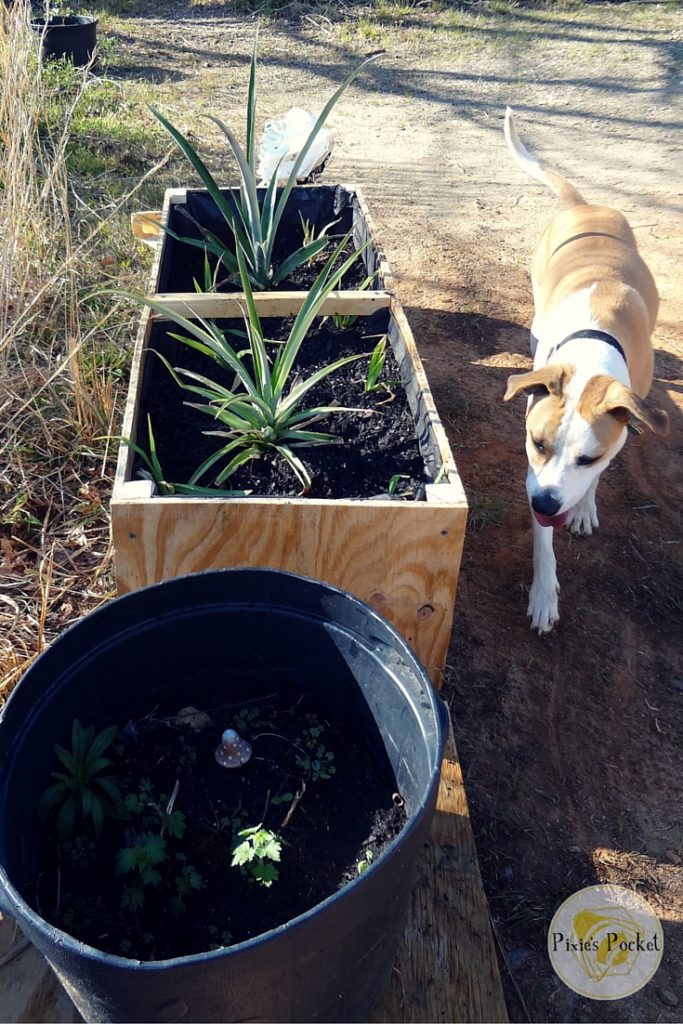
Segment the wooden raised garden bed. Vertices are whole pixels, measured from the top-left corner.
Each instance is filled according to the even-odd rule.
[[[295,186],[288,199],[278,233],[281,243],[276,244],[275,253],[280,259],[303,243],[302,221],[307,222],[316,235],[328,227],[328,234],[343,235],[352,230],[352,240],[356,249],[367,246],[346,289],[354,290],[370,274],[377,274],[367,292],[393,291],[393,281],[366,203],[359,188],[348,185]],[[226,240],[230,239],[230,232],[212,200],[204,189],[167,189],[164,205],[159,218],[160,224],[180,236],[199,240],[203,237],[197,224]],[[152,274],[152,290],[161,294],[196,293],[194,280],[203,281],[203,250],[177,240],[169,234],[162,233],[157,263]],[[307,286],[299,272],[293,282],[280,284],[277,291],[305,291]],[[237,287],[226,286],[219,273],[217,291],[239,291]],[[144,235],[146,221],[139,219],[139,232]],[[232,190],[225,189],[222,193],[231,200]],[[262,201],[264,192],[262,188],[258,194]],[[216,262],[211,258],[212,268]]]
[[[340,586],[372,605],[399,629],[423,662],[435,684],[440,685],[448,648],[467,513],[465,494],[430,393],[410,328],[398,300],[385,289],[332,292],[322,312],[385,316],[387,334],[405,388],[424,465],[426,483],[419,500],[397,500],[389,495],[360,499],[245,497],[241,498],[158,496],[151,481],[135,478],[135,455],[126,444],[121,445],[112,502],[112,518],[117,584],[121,593],[173,576],[215,567],[260,566],[295,572]],[[150,340],[160,318],[146,310],[141,319],[122,431],[122,435],[143,444],[145,424],[141,422],[141,408],[158,360],[148,358]],[[225,319],[241,316],[240,295],[163,292],[163,265],[169,238],[165,237],[153,267],[151,291],[184,314]],[[382,286],[391,285],[391,277],[358,191],[327,189],[328,199],[344,196],[343,215],[351,218],[358,241],[372,240],[364,254],[370,270],[378,269]],[[286,291],[254,294],[260,316],[286,316],[298,312],[304,293]],[[174,191],[167,195],[163,218],[181,201],[186,192]]]

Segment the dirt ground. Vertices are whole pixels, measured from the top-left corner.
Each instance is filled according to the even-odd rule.
[[[333,112],[337,144],[323,181],[358,182],[365,192],[408,314],[471,505],[446,687],[462,759],[484,881],[497,936],[510,1015],[513,1020],[678,1021],[683,1013],[683,776],[680,759],[683,712],[681,549],[683,352],[681,130],[683,126],[683,13],[677,5],[592,3],[581,6],[524,6],[500,12],[472,3],[440,19],[424,3],[404,25],[380,24],[373,33],[362,23],[346,34],[320,14],[261,25],[260,118],[275,117],[296,103],[317,110],[361,53],[382,47],[387,51]],[[552,196],[513,165],[503,143],[502,117],[506,103],[516,108],[520,133],[533,151],[566,174],[589,199],[618,206],[629,218],[661,292],[653,396],[672,418],[669,438],[633,437],[603,478],[598,494],[601,529],[590,539],[556,536],[562,619],[551,636],[537,638],[524,615],[531,576],[531,530],[525,494],[523,403],[502,403],[508,373],[529,366],[528,329],[532,314],[528,267],[535,238],[555,207]],[[210,111],[241,127],[254,21],[206,7],[172,6],[165,15],[119,22],[111,31],[115,49],[110,75],[143,76],[160,105],[198,138],[212,138],[197,114]],[[640,890],[664,923],[665,954],[654,982],[630,999],[598,1004],[574,995],[552,972],[544,946],[550,918],[563,899],[583,885],[609,880]]]

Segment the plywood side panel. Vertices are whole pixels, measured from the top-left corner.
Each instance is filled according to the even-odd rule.
[[[197,317],[207,319],[241,317],[246,309],[246,299],[243,293],[201,293],[183,292],[163,293],[153,294],[153,299],[171,311],[189,318]],[[331,292],[321,306],[318,315],[346,314],[351,315],[370,315],[377,309],[389,307],[391,303],[391,296],[385,291],[350,291],[339,290]],[[254,302],[260,317],[295,316],[300,310],[308,293],[299,291],[253,293]],[[155,313],[155,320],[169,319],[161,313]]]
[[[466,508],[403,502],[319,502],[254,499],[227,501],[165,498],[146,501],[113,501],[112,512],[118,588],[121,593],[170,577],[211,568],[237,566],[275,567],[332,583],[367,601],[398,628],[424,663],[436,685],[440,684],[451,629],[455,590],[465,528]]]

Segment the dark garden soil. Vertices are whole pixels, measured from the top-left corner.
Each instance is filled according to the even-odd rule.
[[[409,499],[420,497],[425,474],[414,425],[396,361],[389,348],[377,391],[364,392],[369,356],[387,329],[386,311],[382,311],[343,330],[336,328],[329,317],[311,329],[296,361],[293,378],[305,379],[325,365],[349,354],[368,356],[341,368],[309,391],[304,407],[337,405],[344,410],[321,418],[310,429],[335,435],[336,442],[312,447],[297,447],[296,452],[310,472],[312,483],[307,498],[352,498],[387,497],[392,478],[398,478],[398,486],[391,487],[398,497]],[[151,418],[160,463],[168,482],[185,483],[208,456],[229,442],[226,437],[218,438],[206,433],[222,427],[206,414],[185,404],[195,398],[179,387],[159,358],[148,359],[149,373],[138,428],[138,441],[145,443],[147,416]],[[220,486],[224,488],[249,490],[256,496],[294,496],[301,493],[301,485],[282,456],[266,454],[246,464]],[[151,335],[150,348],[166,353],[171,363],[210,376],[219,383],[230,387],[234,375],[221,370],[215,362],[183,344],[176,345],[158,324]],[[263,321],[266,337],[276,340],[286,337],[293,321],[289,317]],[[224,463],[220,463],[197,483],[210,487]],[[237,337],[232,343],[239,349],[247,342]],[[238,330],[235,320],[219,324]]]
[[[113,777],[126,801],[125,821],[108,818],[95,846],[91,832],[80,826],[55,863],[54,822],[46,828],[38,899],[44,916],[84,942],[107,952],[150,961],[201,952],[247,940],[302,914],[358,876],[399,832],[407,820],[391,768],[372,754],[360,738],[349,736],[326,720],[295,685],[256,701],[246,684],[242,702],[200,710],[184,707],[177,690],[165,703],[118,726],[121,728],[107,753],[113,763],[104,773]],[[248,827],[271,830],[281,841],[280,860],[264,859],[271,874],[273,866],[280,877],[257,881],[246,867],[231,866],[233,851],[246,837],[237,834]],[[222,767],[214,755],[225,727],[236,729],[252,746],[252,756],[241,768]],[[202,691],[215,694],[215,681],[192,680],[192,698],[203,708]],[[143,868],[154,871],[153,879],[143,880]]]

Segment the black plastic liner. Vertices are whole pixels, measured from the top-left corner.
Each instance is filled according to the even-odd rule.
[[[275,250],[276,266],[303,244],[302,218],[318,232],[337,221],[327,234],[341,237],[353,228],[353,243],[357,249],[370,238],[356,194],[342,185],[296,186],[290,194],[279,225]],[[210,231],[223,241],[230,250],[234,252],[234,236],[211,196],[204,190],[187,190],[185,202],[174,202],[170,205],[168,227],[179,236],[201,240],[203,236],[198,225]],[[204,282],[204,257],[201,249],[176,240],[166,233],[162,241],[162,254],[159,272],[158,292],[195,291],[194,281]],[[380,255],[370,242],[357,265],[351,268],[340,287],[355,288],[380,266]],[[311,281],[294,284],[285,282],[279,288],[307,290],[319,270],[312,271]],[[234,211],[239,190],[223,189],[222,193]],[[379,277],[372,285],[376,289],[384,287]],[[265,189],[258,189],[261,204],[265,195]],[[215,266],[215,258],[210,256],[210,265]],[[218,290],[232,290],[222,285]]]
[[[417,859],[426,840],[435,806],[445,735],[445,711],[421,665],[396,631],[371,608],[335,587],[271,569],[220,570],[177,578],[120,597],[72,626],[29,668],[7,703],[0,724],[0,909],[17,919],[25,934],[50,961],[86,1021],[348,1021],[365,1019],[388,980],[407,912]],[[36,884],[37,804],[50,774],[53,745],[69,731],[73,718],[96,723],[120,719],[146,695],[151,705],[168,687],[168,679],[214,669],[217,704],[229,700],[230,680],[252,675],[256,695],[295,675],[299,686],[339,722],[361,734],[380,759],[388,759],[407,808],[408,823],[384,854],[355,881],[293,921],[235,947],[159,962],[141,962],[106,954],[83,944],[44,921],[30,900]]]

